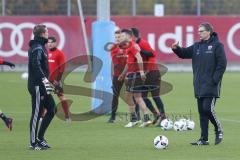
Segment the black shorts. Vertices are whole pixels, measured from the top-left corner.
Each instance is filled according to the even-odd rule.
[[[152,97],[156,97],[160,95],[160,86],[161,80],[160,71],[158,70],[151,70],[153,71],[149,71],[146,75],[146,79],[144,84],[145,90],[142,94],[143,97],[147,97],[149,92],[151,92]]]
[[[126,91],[134,93],[139,93],[144,91],[144,81],[142,80],[139,72],[134,72],[127,74],[126,78],[125,79],[125,81]]]

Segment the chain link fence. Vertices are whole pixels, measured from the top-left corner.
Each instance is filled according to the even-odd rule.
[[[142,15],[147,16],[154,15],[154,6],[157,4],[164,4],[164,15],[168,16],[181,15],[240,15],[240,5],[239,0],[176,0],[110,0],[111,6],[111,15],[123,16],[136,15]],[[78,15],[78,9],[77,0],[21,0],[0,0],[0,12],[2,16],[18,16],[41,15],[61,15],[61,16],[65,15],[69,16],[74,15]],[[84,15],[96,15],[96,8],[97,0],[81,0],[83,8]]]

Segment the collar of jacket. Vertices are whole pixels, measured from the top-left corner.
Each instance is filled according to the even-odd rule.
[[[43,37],[37,37],[39,36],[35,37],[34,36],[34,40],[39,42],[40,44],[45,45],[48,41],[49,40]]]

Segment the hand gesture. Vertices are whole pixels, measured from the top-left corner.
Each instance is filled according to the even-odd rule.
[[[176,49],[179,45],[179,41],[175,42],[172,44],[172,49]]]

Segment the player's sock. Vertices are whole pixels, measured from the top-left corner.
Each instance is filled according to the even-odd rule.
[[[130,121],[132,122],[136,122],[137,120],[137,116],[135,112],[133,112],[131,113],[131,117]]]
[[[158,109],[160,113],[165,113],[164,108],[164,106],[161,99],[159,98],[161,97],[153,97],[153,99],[155,103],[156,104]]]
[[[155,108],[153,106],[151,102],[148,98],[145,98],[143,99],[147,107],[153,114],[157,114],[157,112]]]
[[[135,111],[137,115],[137,120],[140,121],[141,120],[140,109],[139,105],[136,103],[135,110]]]
[[[66,100],[62,100],[61,102],[62,106],[65,116],[66,119],[70,118],[69,117],[69,109],[68,104]]]
[[[112,112],[111,115],[111,117],[114,121],[116,117],[116,112]]]
[[[149,115],[148,114],[144,114],[144,122],[146,122],[150,120]]]

